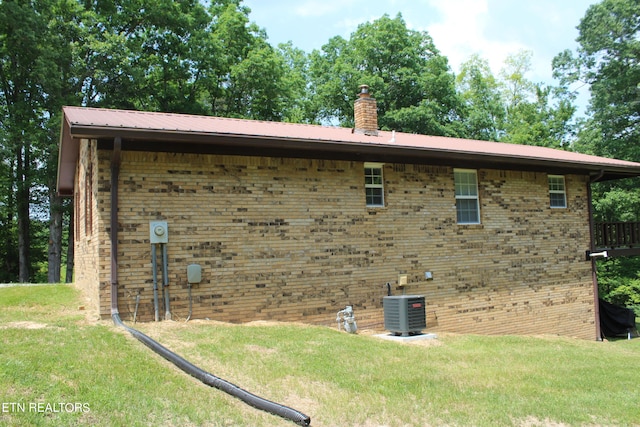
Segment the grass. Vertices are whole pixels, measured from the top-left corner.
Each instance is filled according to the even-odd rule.
[[[443,335],[431,346],[398,344],[363,335],[350,335],[331,328],[280,324],[231,325],[215,322],[195,321],[136,324],[137,328],[204,369],[265,398],[290,406],[310,416],[313,426],[527,426],[640,425],[640,389],[637,385],[637,365],[640,358],[640,339],[600,343],[554,337],[492,337],[468,335]],[[86,425],[109,426],[289,426],[293,423],[252,408],[230,396],[201,384],[158,356],[109,321],[91,322],[76,308],[83,303],[75,289],[64,285],[0,288],[0,426],[67,426]]]

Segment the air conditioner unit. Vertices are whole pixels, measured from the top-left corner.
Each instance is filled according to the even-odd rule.
[[[416,295],[401,295],[399,296],[388,296],[383,298],[384,322],[385,329],[396,335],[407,336],[420,334],[426,326],[426,319],[425,300],[424,296]]]

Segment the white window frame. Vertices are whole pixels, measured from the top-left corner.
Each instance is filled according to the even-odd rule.
[[[549,200],[549,204],[550,208],[555,209],[567,209],[566,184],[565,177],[562,175],[548,175]],[[562,204],[554,204],[554,196],[556,199],[558,195],[562,195]],[[556,182],[552,182],[553,179]],[[556,203],[559,200],[555,200]]]
[[[374,163],[368,162],[364,163],[365,187],[365,198],[366,206],[374,208],[385,206],[384,193],[384,182],[383,163]],[[370,197],[380,197],[380,203],[374,203],[370,202]],[[368,169],[372,170],[379,170],[379,174],[368,174]],[[371,195],[369,194],[369,190],[377,192],[381,194]],[[368,178],[375,178],[379,176],[379,182],[373,182],[378,180],[373,179],[369,180]]]
[[[457,224],[467,225],[470,224],[481,224],[478,184],[477,170],[471,169],[454,169],[454,181],[456,205],[456,220]],[[475,200],[475,205],[473,210],[466,209],[467,212],[473,212],[475,209],[476,216],[476,220],[461,220],[461,208],[460,203],[467,205]],[[472,175],[474,182],[472,187],[469,182],[459,182],[458,177],[464,175],[468,176]],[[460,191],[461,189],[464,184],[464,191]]]

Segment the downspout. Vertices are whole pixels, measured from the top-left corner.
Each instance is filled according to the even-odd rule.
[[[121,148],[122,142],[120,137],[114,138],[114,145],[111,160],[111,208],[110,225],[111,231],[110,235],[111,245],[111,315],[119,315],[118,306],[118,276],[117,255],[118,249],[117,245],[118,223],[118,188],[119,174],[121,162]]]
[[[600,322],[599,303],[599,295],[597,275],[596,257],[591,257],[591,265],[593,289],[594,301],[594,308],[596,331],[596,341],[602,341]],[[590,238],[590,251],[595,252],[594,225],[594,219],[592,197],[592,190],[591,185],[601,179],[604,174],[604,170],[601,170],[598,175],[591,177],[587,187],[588,209],[589,228]]]
[[[145,345],[188,374],[198,379],[205,384],[225,392],[256,408],[273,414],[289,420],[301,426],[309,426],[311,421],[308,416],[296,410],[260,397],[253,394],[235,385],[213,375],[192,364],[180,356],[172,352],[157,342],[141,332],[124,324],[119,316],[117,291],[118,285],[117,248],[118,220],[118,185],[121,160],[121,150],[122,142],[120,137],[115,137],[111,162],[111,210],[110,223],[111,231],[110,235],[111,245],[111,314],[114,324],[124,328],[133,336]]]

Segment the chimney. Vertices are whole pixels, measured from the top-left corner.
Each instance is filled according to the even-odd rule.
[[[360,85],[359,87],[360,91],[358,97],[354,103],[354,111],[355,125],[354,132],[370,136],[378,136],[377,109],[377,104],[375,99],[370,96],[368,85]]]

